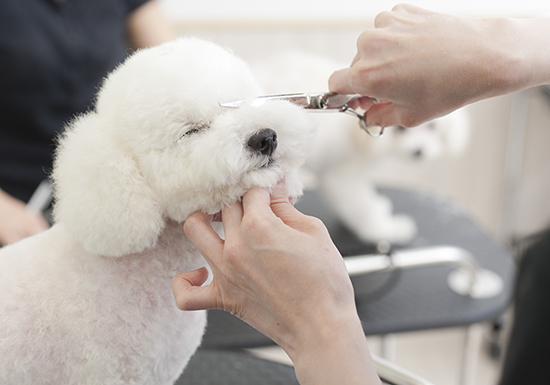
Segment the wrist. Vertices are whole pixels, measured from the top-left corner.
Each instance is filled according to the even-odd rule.
[[[493,64],[489,69],[493,74],[494,96],[511,93],[550,82],[550,55],[546,47],[547,41],[546,36],[550,36],[550,31],[548,19],[528,19],[498,18],[489,20],[492,31],[493,39],[487,39],[487,43],[491,45],[490,51],[495,55],[491,60]]]
[[[513,22],[517,32],[516,47],[518,51],[522,52],[521,56],[521,61],[518,72],[522,85],[521,89],[550,83],[550,54],[548,47],[550,32],[550,18],[539,18],[537,19],[514,19]]]
[[[322,318],[322,323],[317,324],[313,323],[304,326],[303,331],[297,338],[297,349],[287,352],[293,361],[298,379],[301,385],[313,384],[317,385],[322,384],[379,384],[380,382],[372,361],[360,320],[354,308],[353,310]]]

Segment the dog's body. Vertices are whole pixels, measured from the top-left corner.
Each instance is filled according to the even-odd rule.
[[[416,235],[416,225],[410,216],[394,214],[391,201],[377,192],[371,180],[371,176],[380,163],[389,158],[400,158],[406,161],[428,160],[451,154],[458,154],[465,148],[469,135],[469,124],[465,111],[460,110],[451,114],[413,128],[405,128],[398,126],[386,127],[384,137],[376,139],[369,136],[361,129],[356,118],[339,113],[319,112],[314,116],[319,125],[319,132],[305,167],[303,177],[308,188],[317,189],[342,222],[363,241],[374,243],[384,240],[393,243],[406,243]],[[256,63],[253,67],[256,76],[269,93],[316,92],[327,90],[329,77],[333,71],[346,66],[325,57],[297,52],[286,52]]]
[[[202,264],[201,258],[181,233],[181,225],[172,223],[164,229],[156,247],[138,254],[115,258],[98,256],[87,252],[77,240],[70,236],[62,224],[34,237],[22,241],[8,248],[0,254],[2,270],[0,283],[2,324],[0,328],[0,365],[2,384],[171,384],[177,378],[200,342],[206,320],[204,312],[181,312],[175,306],[169,283],[174,274],[196,268]]]
[[[141,384],[168,385],[175,381],[200,343],[206,320],[204,312],[182,312],[177,309],[171,290],[171,280],[175,274],[200,267],[206,263],[183,233],[182,222],[192,213],[200,210],[211,214],[236,201],[252,186],[272,187],[285,176],[288,196],[296,197],[302,192],[297,169],[304,162],[307,146],[313,139],[315,125],[302,110],[285,102],[273,102],[256,108],[245,104],[237,109],[222,109],[217,102],[257,95],[260,91],[247,66],[232,54],[212,44],[194,39],[181,39],[152,49],[139,51],[108,77],[99,94],[96,109],[75,120],[68,128],[57,150],[53,178],[56,203],[54,210],[55,225],[48,231],[0,250],[0,383],[4,385],[45,384]]]

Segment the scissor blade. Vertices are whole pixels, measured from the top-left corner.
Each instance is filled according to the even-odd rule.
[[[362,97],[358,94],[341,94],[330,92],[322,92],[318,93],[299,93],[287,94],[267,95],[246,99],[239,99],[218,103],[222,107],[237,108],[247,100],[251,106],[259,106],[268,101],[275,100],[285,100],[290,102],[305,109],[318,110],[325,110],[338,111],[345,106],[346,106],[349,101]]]
[[[330,92],[332,93],[327,93],[323,95],[323,99],[321,105],[321,109],[340,109],[346,105],[351,101],[357,99],[362,96],[358,94],[340,94]]]
[[[263,104],[268,101],[275,100],[285,100],[306,109],[317,109],[322,107],[318,106],[318,101],[325,93],[296,93],[294,94],[288,94],[268,95],[260,96],[250,99],[238,99],[219,103],[220,107],[237,108],[247,101],[249,101],[251,106],[258,106]]]

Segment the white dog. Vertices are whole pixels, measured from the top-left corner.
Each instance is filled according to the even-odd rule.
[[[383,159],[390,157],[398,157],[408,161],[435,159],[445,155],[455,155],[461,153],[469,139],[469,124],[465,110],[460,110],[451,114],[413,128],[395,126],[386,128],[384,137],[376,139],[369,136],[361,129],[356,118],[338,113],[321,112],[315,118],[319,125],[319,132],[306,165],[304,177],[308,188],[317,188],[327,203],[335,212],[341,221],[363,241],[374,243],[384,240],[393,243],[406,243],[416,235],[416,225],[412,218],[405,215],[394,214],[391,201],[377,192],[369,177]],[[255,63],[253,69],[259,81],[269,93],[316,92],[327,90],[329,77],[335,70],[346,66],[325,57],[299,52],[286,52]]]
[[[216,213],[225,205],[235,202],[252,186],[272,187],[285,176],[288,195],[294,197],[301,193],[298,171],[314,138],[315,124],[304,111],[286,102],[271,102],[257,108],[246,104],[237,109],[223,109],[217,102],[256,95],[261,92],[246,64],[221,47],[195,39],[180,39],[155,48],[137,52],[107,78],[99,93],[95,110],[74,120],[60,141],[53,175],[56,204],[54,210],[55,224],[50,230],[0,250],[0,385],[47,384],[143,384],[162,385],[173,384],[201,341],[206,319],[205,312],[182,312],[177,309],[171,290],[171,280],[175,274],[202,266],[205,262],[182,232],[182,222],[194,211]]]

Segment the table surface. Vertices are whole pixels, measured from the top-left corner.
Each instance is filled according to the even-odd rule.
[[[282,364],[268,361],[255,357],[243,352],[216,350],[207,350],[199,349],[191,359],[183,373],[174,385],[244,385],[251,384],[274,385],[299,385],[293,368]]]
[[[397,248],[415,248],[439,245],[448,245],[462,247],[471,253],[481,267],[495,272],[503,279],[504,289],[499,295],[488,299],[477,299],[457,294],[447,286],[447,276],[456,267],[445,265],[367,274],[352,279],[355,290],[358,310],[366,335],[391,333],[465,325],[489,319],[502,313],[509,304],[512,292],[515,269],[514,261],[511,253],[492,239],[469,218],[462,207],[429,194],[395,189],[380,188],[379,192],[392,200],[395,212],[407,214],[414,218],[418,227],[418,235],[408,244]],[[243,322],[222,310],[209,311],[207,330],[203,339],[203,348],[241,348],[270,345],[272,341]],[[375,249],[373,245],[362,243],[341,224],[316,193],[308,191],[297,206],[303,212],[321,218],[329,230],[336,245],[344,256],[367,254],[373,253]]]

